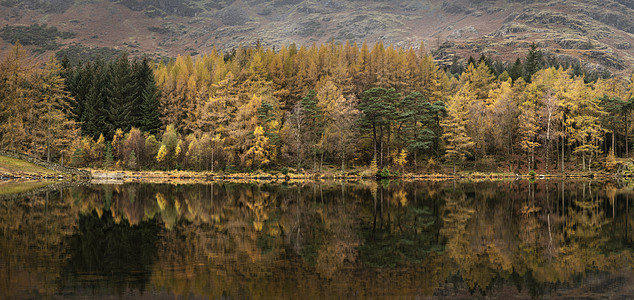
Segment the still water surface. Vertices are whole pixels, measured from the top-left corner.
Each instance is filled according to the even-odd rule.
[[[330,182],[303,184],[239,183],[89,185],[0,201],[0,299],[42,298],[189,299],[220,298],[238,299],[445,298],[529,299],[534,298],[603,298],[630,299],[634,297],[633,252],[633,232],[634,214],[630,207],[634,194],[626,184],[582,181],[444,182]]]

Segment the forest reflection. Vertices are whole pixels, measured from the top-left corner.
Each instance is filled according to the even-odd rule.
[[[510,292],[535,297],[560,293],[632,295],[633,236],[630,202],[634,195],[627,183],[541,181],[474,182],[395,182],[247,183],[90,185],[26,198],[0,202],[0,291],[0,298],[103,296],[115,294],[124,298],[166,294],[185,297],[276,298],[324,298],[400,296],[424,296],[451,297],[463,295],[495,296]]]

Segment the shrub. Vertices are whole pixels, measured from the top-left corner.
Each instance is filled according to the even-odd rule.
[[[390,176],[390,171],[386,168],[384,168],[378,175],[378,177],[383,178],[389,178]]]

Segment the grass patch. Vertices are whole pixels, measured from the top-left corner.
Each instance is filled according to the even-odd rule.
[[[29,174],[32,175],[54,175],[59,173],[48,169],[25,161],[0,155],[0,174],[23,175]]]
[[[4,195],[15,194],[26,192],[35,189],[44,187],[49,185],[55,183],[55,181],[8,181],[6,182],[0,182],[0,195]]]

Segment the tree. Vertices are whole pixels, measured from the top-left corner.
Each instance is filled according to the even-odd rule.
[[[108,119],[108,128],[109,136],[113,136],[115,129],[122,129],[126,132],[134,124],[139,122],[133,118],[132,112],[140,110],[138,101],[135,97],[136,95],[134,78],[130,63],[126,54],[122,54],[108,69],[108,82],[106,87],[107,95],[107,107],[106,111]]]
[[[268,137],[265,136],[263,127],[258,125],[254,131],[254,144],[247,152],[248,161],[247,162],[247,166],[258,167],[268,165],[271,161],[275,160],[274,152],[272,150],[272,146]]]
[[[36,97],[39,98],[34,107],[35,115],[37,119],[31,127],[31,134],[33,137],[33,144],[32,148],[37,148],[41,145],[47,161],[51,161],[51,151],[58,152],[63,155],[61,151],[69,149],[72,142],[77,138],[78,134],[76,123],[71,117],[71,99],[69,94],[65,89],[64,80],[61,76],[61,67],[53,55],[51,56],[46,64],[44,69],[39,75],[35,84],[37,91]]]
[[[347,98],[340,95],[335,102],[328,118],[331,120],[326,126],[322,143],[325,144],[325,149],[338,153],[341,158],[341,171],[344,172],[345,168],[346,157],[348,157],[355,152],[354,146],[355,137],[358,132],[355,127],[361,114],[357,107],[358,102],[357,98],[352,95]]]
[[[524,97],[520,105],[519,128],[520,147],[527,156],[529,169],[534,169],[536,164],[535,161],[535,149],[541,145],[537,140],[537,136],[540,129],[537,111],[539,110],[539,96],[537,88],[535,85],[528,85],[528,87],[524,94]]]
[[[140,129],[145,132],[149,132],[151,134],[157,134],[159,129],[162,127],[161,116],[159,109],[160,105],[159,99],[160,95],[155,83],[154,76],[147,78],[147,82],[141,96],[142,98],[141,108]]]
[[[571,104],[570,109],[570,116],[566,121],[570,136],[571,141],[577,144],[572,153],[581,154],[583,171],[586,169],[586,161],[588,162],[587,166],[590,171],[593,158],[601,151],[598,145],[603,139],[603,129],[600,123],[600,119],[606,114],[599,104],[599,99],[595,96],[590,88],[585,86],[582,78],[576,78],[573,84],[572,89],[573,97],[576,101]]]
[[[372,88],[364,92],[359,105],[359,110],[364,113],[360,119],[360,124],[364,132],[371,132],[373,148],[373,159],[379,161],[382,168],[383,162],[384,135],[388,135],[387,142],[389,146],[389,137],[390,125],[394,119],[393,114],[395,110],[394,107],[401,96],[394,88],[387,89],[381,88]],[[380,157],[376,156],[380,153]],[[389,147],[387,151],[389,154]]]
[[[524,64],[524,78],[526,82],[531,82],[532,76],[542,67],[544,62],[543,59],[543,53],[539,50],[537,45],[535,43],[531,44],[531,45]]]
[[[491,90],[489,97],[489,101],[492,114],[491,121],[495,125],[493,131],[494,136],[498,137],[491,143],[498,149],[509,157],[513,154],[515,140],[518,133],[518,124],[519,108],[516,99],[517,96],[513,89],[512,83],[509,79],[500,83],[499,86]]]
[[[106,170],[109,170],[111,167],[112,169],[114,159],[113,158],[112,147],[110,143],[107,143],[106,145],[104,157],[103,165]]]
[[[466,131],[467,120],[466,119],[467,113],[464,102],[465,98],[463,94],[459,94],[448,101],[447,116],[441,123],[444,133],[442,137],[445,143],[445,158],[451,162],[453,167],[453,173],[456,174],[456,162],[465,161],[466,155],[470,154],[474,143],[467,134]]]
[[[34,105],[32,95],[33,91],[29,87],[31,84],[34,73],[35,66],[27,57],[28,55],[19,43],[16,43],[4,58],[0,64],[0,141],[2,148],[20,152],[24,152],[27,148],[29,135],[27,134],[30,111]]]
[[[396,119],[398,123],[397,132],[397,138],[402,142],[402,149],[406,149],[414,154],[414,164],[417,165],[417,155],[424,151],[432,148],[437,140],[440,136],[439,128],[434,128],[437,126],[436,121],[438,116],[444,114],[445,110],[444,103],[440,102],[432,103],[428,102],[422,94],[418,92],[414,92],[401,99],[397,105]]]

